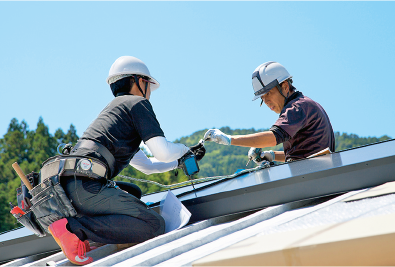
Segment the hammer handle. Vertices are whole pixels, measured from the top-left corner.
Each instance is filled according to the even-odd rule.
[[[20,178],[25,185],[28,189],[29,191],[33,188],[31,184],[26,177],[22,170],[17,162],[16,162],[12,164],[12,166],[17,173]]]

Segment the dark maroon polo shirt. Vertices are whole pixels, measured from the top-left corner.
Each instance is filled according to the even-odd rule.
[[[320,104],[305,96],[300,92],[294,92],[289,98],[286,104],[282,110],[277,121],[276,121],[271,129],[275,134],[278,143],[283,143],[286,161],[293,159],[293,160],[305,158],[328,147],[333,153],[335,149],[335,140],[333,130],[328,116]],[[281,138],[279,138],[279,133],[283,132],[283,135],[280,134]]]

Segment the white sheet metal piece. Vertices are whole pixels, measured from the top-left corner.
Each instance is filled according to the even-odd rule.
[[[269,229],[259,234],[264,235],[310,228],[320,226],[327,224],[331,224],[340,223],[353,220],[357,218],[364,218],[391,214],[395,214],[395,193],[386,195],[358,200],[350,202],[345,202],[341,201],[312,213],[285,224],[279,225],[274,228]]]

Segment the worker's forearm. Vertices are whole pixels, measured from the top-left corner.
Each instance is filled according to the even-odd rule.
[[[231,136],[231,145],[246,147],[254,147],[258,148],[271,147],[276,145],[276,139],[272,131],[266,131],[264,132],[257,133],[245,135],[235,135]]]

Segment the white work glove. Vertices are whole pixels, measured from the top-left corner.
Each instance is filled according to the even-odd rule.
[[[248,153],[248,158],[253,161],[258,165],[262,163],[262,161],[267,160],[265,161],[273,162],[275,158],[275,155],[273,151],[272,150],[268,151],[264,151],[262,152],[261,148],[257,148],[251,147]]]
[[[261,154],[261,158],[264,160],[268,160],[266,161],[273,162],[275,159],[275,153],[271,150],[267,151],[263,151]]]
[[[223,132],[217,129],[209,129],[205,134],[203,140],[207,141],[211,141],[215,142],[219,144],[226,145],[230,145],[231,143],[231,136],[229,135],[224,134]]]

